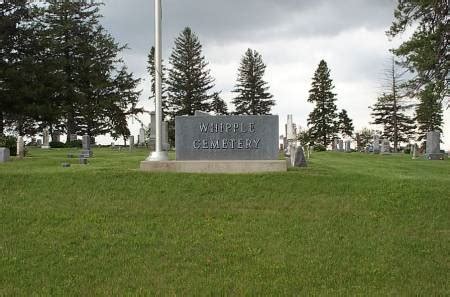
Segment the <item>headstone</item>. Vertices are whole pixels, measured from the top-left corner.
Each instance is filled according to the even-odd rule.
[[[82,156],[79,160],[79,163],[82,165],[87,165],[88,163],[88,159],[83,157]]]
[[[341,139],[339,139],[338,148],[340,152],[343,152],[344,150],[344,141]]]
[[[71,164],[69,163],[63,163],[61,164],[63,168],[67,168],[71,167]]]
[[[41,139],[37,139],[37,141],[36,142],[38,147],[41,147],[42,145],[42,140]]]
[[[351,142],[352,141],[348,140],[346,141],[345,142],[345,152],[350,153],[351,151]]]
[[[168,126],[168,122],[164,122],[166,121],[162,122],[162,150],[165,151],[169,151],[170,147],[168,133],[169,128]]]
[[[290,155],[291,161],[291,166],[294,167],[307,167],[307,163],[304,152],[303,148],[300,146],[295,146],[293,144],[290,150],[291,152],[291,157]]]
[[[46,127],[43,131],[43,145],[40,147],[43,149],[48,149],[50,148],[49,143],[50,140],[48,139],[50,138],[48,129]]]
[[[91,137],[88,135],[86,134],[82,136],[82,151],[81,155],[87,158],[92,157],[93,155],[93,153],[91,149]]]
[[[390,141],[388,139],[384,138],[382,141],[380,152],[382,154],[386,155],[391,153],[390,150]]]
[[[295,129],[295,127],[293,121],[293,115],[288,115],[287,117],[286,132],[286,136],[288,141],[292,141],[296,140]]]
[[[72,143],[72,141],[77,141],[78,139],[78,138],[77,134],[71,134],[69,138],[69,139]]]
[[[381,150],[380,145],[380,136],[378,135],[374,135],[373,142],[373,153],[378,154],[379,154]]]
[[[336,151],[334,152],[338,151],[339,141],[339,139],[335,139],[337,138],[333,139],[332,146],[332,151]]]
[[[60,133],[61,132],[57,131],[53,133],[52,137],[52,141],[55,142],[60,142]]]
[[[151,112],[150,115],[151,120],[150,125],[150,129],[149,146],[150,150],[155,150],[156,140],[156,116],[155,112]]]
[[[411,148],[412,152],[412,158],[413,160],[417,159],[417,145],[415,144],[413,144]]]
[[[19,136],[17,139],[17,156],[20,158],[24,158],[25,154],[25,148],[24,141],[22,136]]]
[[[8,161],[9,161],[10,156],[10,152],[9,148],[7,148],[1,147],[0,150],[0,163],[4,163]]]
[[[441,138],[440,137],[440,132],[434,131],[433,132],[429,132],[427,133],[426,152],[426,158],[429,160],[443,160],[445,155],[441,152],[440,147]]]
[[[139,131],[139,137],[138,142],[140,146],[145,146],[145,130],[142,126]]]
[[[131,151],[133,148],[135,143],[134,136],[129,136],[129,150]]]
[[[278,160],[278,142],[279,120],[278,116],[236,116],[188,116],[176,117],[176,147],[176,159],[180,161],[185,160]]]

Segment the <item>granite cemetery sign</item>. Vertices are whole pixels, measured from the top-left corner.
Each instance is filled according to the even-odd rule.
[[[278,160],[278,144],[279,120],[278,116],[213,116],[204,115],[200,116],[194,116],[176,117],[176,160]]]

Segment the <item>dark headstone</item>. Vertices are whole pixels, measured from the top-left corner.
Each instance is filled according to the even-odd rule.
[[[88,163],[88,159],[86,158],[80,158],[79,161],[79,163],[83,165],[87,165]]]
[[[291,165],[294,167],[307,167],[307,163],[303,148],[300,146],[291,149]]]
[[[70,163],[62,163],[62,167],[64,168],[68,168],[72,166],[71,165]]]
[[[278,116],[267,116],[188,116],[176,117],[176,160],[278,160],[278,144],[279,120]]]

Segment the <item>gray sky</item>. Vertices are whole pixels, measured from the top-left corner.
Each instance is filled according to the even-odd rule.
[[[200,39],[213,76],[216,80],[216,90],[221,91],[225,100],[230,103],[236,78],[236,73],[241,57],[248,47],[260,51],[267,66],[266,77],[277,104],[273,111],[280,116],[282,127],[288,114],[293,114],[294,121],[306,128],[307,117],[314,107],[307,100],[313,74],[321,59],[325,59],[329,65],[336,88],[338,108],[347,110],[357,129],[368,127],[371,120],[368,106],[372,105],[382,90],[383,70],[389,66],[389,49],[396,46],[400,40],[389,41],[385,34],[393,19],[395,0],[190,0],[163,0],[164,60],[168,60],[175,39],[185,26],[190,26]],[[144,79],[140,87],[143,91],[140,104],[150,110],[151,104],[147,99],[149,95],[149,78],[146,72],[146,58],[148,50],[154,43],[154,0],[104,0],[105,4],[102,8],[103,24],[119,42],[128,44],[130,49],[124,52],[125,63],[136,76]],[[450,114],[445,111],[446,125],[446,139],[450,139],[448,120]],[[137,134],[140,125],[131,122],[133,134]],[[149,117],[143,117],[144,122],[148,125]],[[443,146],[450,149],[450,141]]]

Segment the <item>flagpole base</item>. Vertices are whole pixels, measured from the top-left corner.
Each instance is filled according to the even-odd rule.
[[[163,151],[158,152],[154,151],[156,152],[152,152],[150,156],[145,160],[147,161],[156,162],[161,161],[165,161],[169,160],[168,153],[169,152]]]

